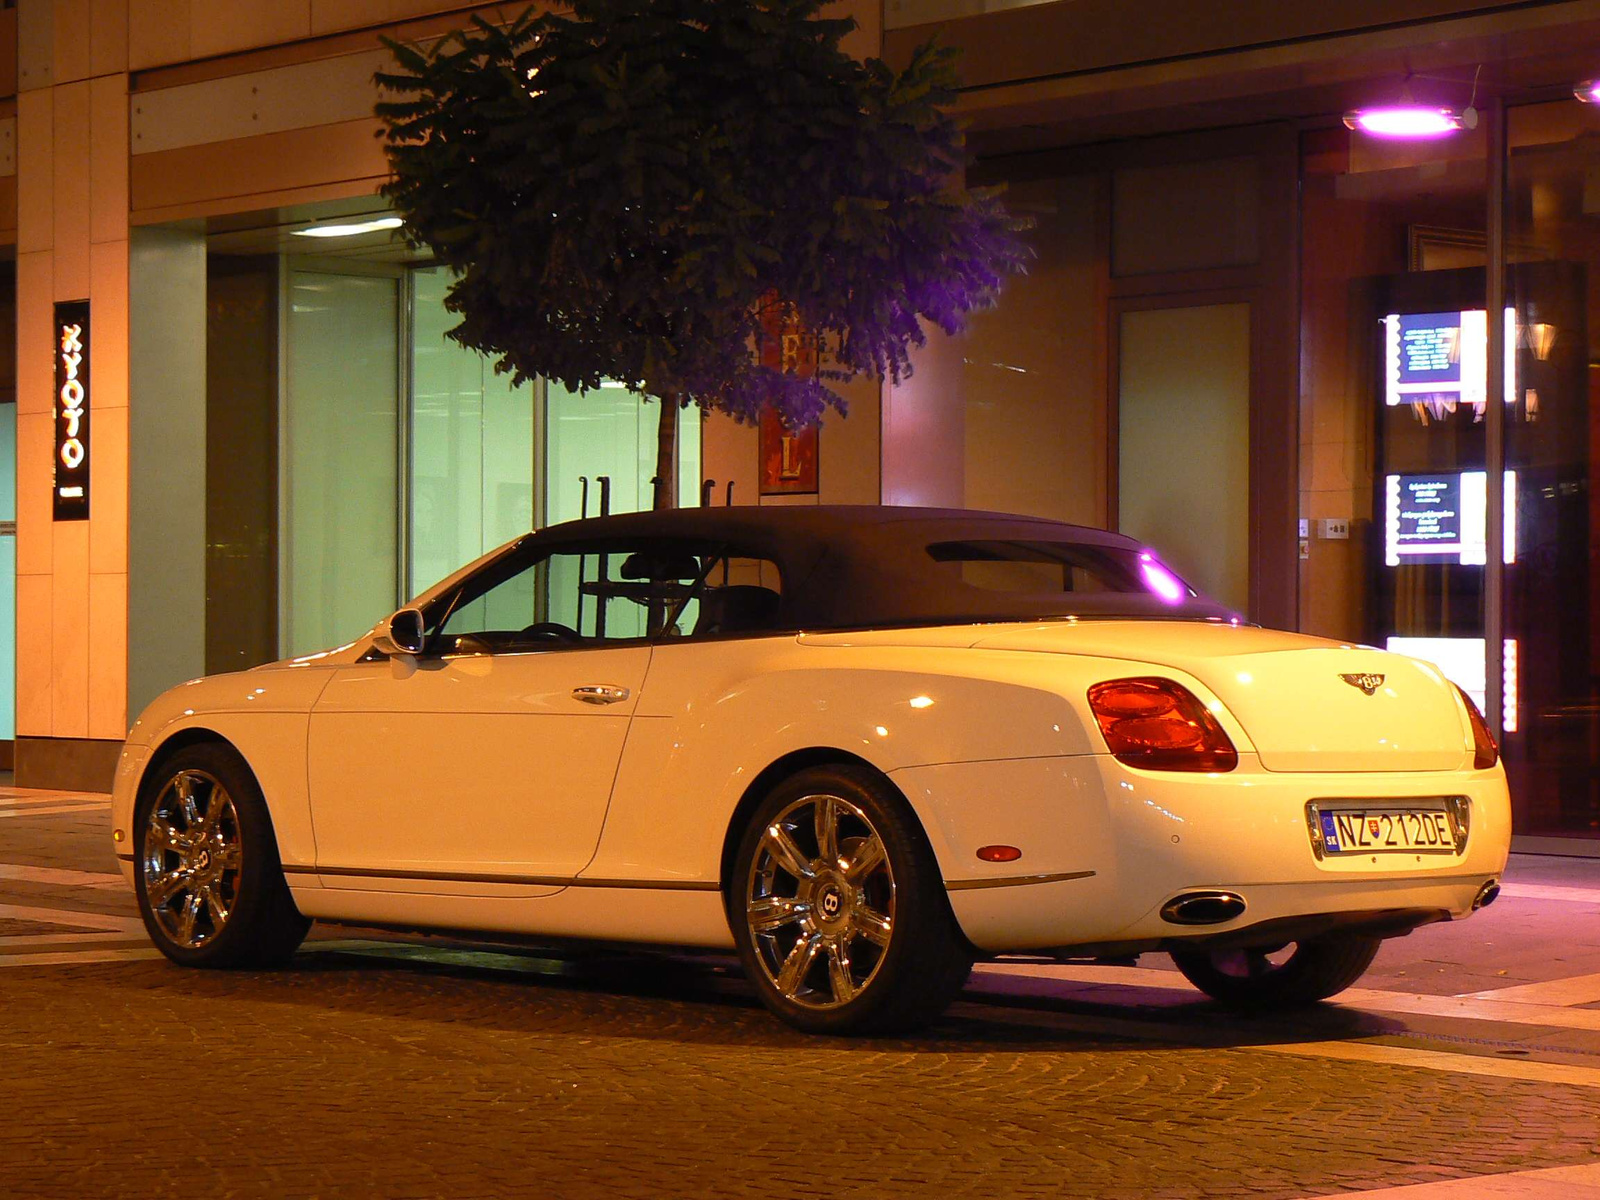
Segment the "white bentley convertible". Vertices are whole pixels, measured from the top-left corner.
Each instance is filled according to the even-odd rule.
[[[1509,844],[1509,796],[1495,745],[1471,701],[1429,664],[1372,649],[1248,626],[1198,595],[1130,538],[1041,520],[970,512],[824,507],[703,509],[615,516],[554,527],[517,539],[450,577],[346,648],[174,687],[137,719],[119,762],[113,810],[115,845],[155,944],[175,962],[204,967],[283,962],[315,921],[735,950],[764,1002],[800,1029],[837,1033],[908,1028],[936,1016],[960,988],[974,959],[1015,953],[1089,959],[1164,950],[1204,992],[1236,1006],[1314,1003],[1352,984],[1385,938],[1471,912],[1494,898]]]

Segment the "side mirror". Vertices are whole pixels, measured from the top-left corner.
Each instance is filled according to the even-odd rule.
[[[379,652],[390,657],[421,654],[426,646],[423,614],[418,608],[408,607],[397,611],[388,618],[382,630],[375,636],[374,643]]]

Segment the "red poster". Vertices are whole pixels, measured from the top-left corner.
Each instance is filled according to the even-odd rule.
[[[794,494],[816,494],[818,490],[818,426],[814,425],[792,432],[771,408],[763,410],[760,421],[760,494],[765,495]]]
[[[818,493],[818,425],[791,431],[773,409],[762,410],[759,426],[760,456],[760,495]],[[761,357],[764,366],[804,378],[814,375],[817,367],[815,343],[804,332],[792,311],[785,313],[780,305],[772,303],[765,307],[762,317]]]

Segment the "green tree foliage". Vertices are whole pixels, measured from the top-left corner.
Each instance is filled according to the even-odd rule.
[[[413,241],[459,273],[445,303],[461,320],[450,336],[491,357],[517,380],[541,374],[575,390],[618,379],[635,391],[752,419],[769,403],[798,427],[845,403],[832,386],[863,371],[899,380],[927,322],[954,333],[970,310],[991,305],[1006,274],[1020,270],[1027,252],[997,194],[963,187],[964,145],[959,127],[944,109],[955,97],[954,51],[929,45],[898,74],[880,61],[857,62],[838,48],[852,22],[820,18],[821,0],[575,0],[570,15],[526,13],[502,27],[479,19],[427,50],[390,42],[397,66],[377,78],[392,98],[377,106],[394,178],[385,188]],[[764,367],[756,349],[773,313],[798,322],[817,349],[817,375]]]

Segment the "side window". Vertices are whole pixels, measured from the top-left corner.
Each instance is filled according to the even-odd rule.
[[[713,555],[693,552],[599,544],[495,563],[480,576],[467,582],[452,604],[435,617],[434,644],[439,654],[521,653],[640,639],[658,635],[683,605]]]
[[[696,636],[706,636],[774,631],[780,628],[779,615],[782,591],[781,579],[776,564],[766,559],[728,554],[719,556],[711,563],[702,587],[683,608],[676,623],[681,634]]]

